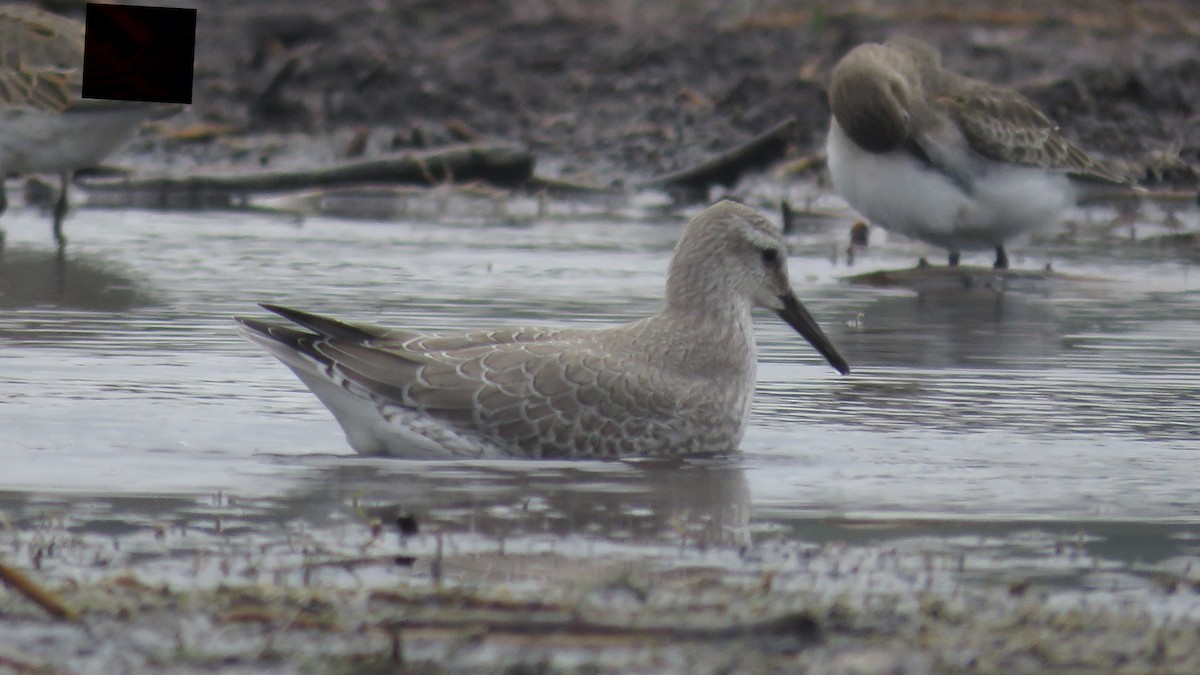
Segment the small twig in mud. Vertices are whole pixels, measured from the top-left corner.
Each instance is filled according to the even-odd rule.
[[[203,123],[162,132],[163,139],[179,143],[198,143],[210,141],[215,138],[244,132],[243,126],[228,124],[215,124]]]
[[[777,168],[773,173],[777,177],[788,177],[801,175],[820,170],[825,167],[827,159],[825,152],[818,151],[784,163]]]
[[[75,621],[79,619],[78,614],[55,595],[38,584],[22,572],[0,561],[0,580],[55,617],[64,620]]]
[[[483,134],[463,121],[458,119],[450,119],[445,122],[444,126],[447,131],[458,140],[465,142],[472,142],[477,141],[483,137]]]
[[[400,628],[394,628],[391,632],[391,659],[394,664],[403,664],[404,659],[402,631]]]

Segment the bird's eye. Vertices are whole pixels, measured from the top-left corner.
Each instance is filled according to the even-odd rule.
[[[772,249],[765,249],[761,251],[761,258],[764,264],[769,265],[767,266],[773,265],[779,260],[779,251],[776,249],[770,248]]]

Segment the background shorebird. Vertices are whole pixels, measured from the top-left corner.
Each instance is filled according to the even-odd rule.
[[[995,268],[1008,268],[1004,245],[1009,238],[1057,221],[1065,209],[1092,192],[1129,186],[1126,180],[1112,174],[1058,132],[1058,126],[1019,93],[944,70],[937,50],[913,38],[894,38],[883,44],[863,44],[850,51],[835,67],[828,96],[833,114],[827,144],[828,164],[835,188],[852,207],[883,228],[949,249],[949,264],[957,265],[961,249],[995,248]]]
[[[416,457],[615,458],[719,453],[735,450],[742,436],[755,383],[756,351],[750,310],[755,306],[771,309],[812,344],[842,374],[849,367],[789,287],[785,244],[777,228],[750,208],[726,200],[711,207],[690,222],[676,248],[669,267],[665,306],[659,314],[631,323],[604,329],[517,328],[435,336],[362,324],[352,324],[276,306],[263,305],[303,329],[239,317],[242,333],[288,365],[334,414],[353,448],[360,453]]]
[[[30,173],[58,173],[62,184],[53,211],[53,233],[60,248],[66,243],[61,227],[68,209],[68,185],[74,170],[94,166],[124,143],[145,120],[172,114],[179,110],[178,106],[149,103],[81,98],[84,52],[84,23],[28,6],[0,5],[0,214],[8,205],[3,180],[9,176]]]

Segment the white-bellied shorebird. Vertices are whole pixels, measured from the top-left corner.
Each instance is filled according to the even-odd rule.
[[[755,384],[756,352],[751,316],[754,306],[773,310],[843,374],[849,366],[791,290],[786,265],[786,247],[777,228],[751,208],[723,200],[692,220],[678,243],[669,267],[665,307],[655,316],[612,328],[517,328],[435,336],[337,320],[266,304],[294,326],[238,317],[242,333],[288,365],[335,416],[358,453],[414,457],[604,458],[681,456],[734,450],[742,437]]]
[[[887,229],[948,249],[950,265],[956,265],[962,250],[990,248],[996,252],[995,268],[1007,268],[1006,242],[1013,237],[1057,222],[1064,210],[1088,194],[1128,186],[1126,181],[1110,172],[1059,133],[1058,126],[1019,93],[944,70],[937,50],[913,38],[894,38],[883,44],[864,44],[853,49],[835,66],[829,91],[832,119],[827,144],[828,165],[836,190],[867,219]]]
[[[57,173],[62,184],[54,208],[53,233],[60,247],[66,242],[61,227],[68,210],[68,184],[74,170],[95,166],[129,139],[133,133],[145,120],[174,113],[179,106],[140,102],[81,98],[84,54],[84,23],[24,5],[0,5],[0,214],[8,207],[3,181],[7,176],[31,173]]]

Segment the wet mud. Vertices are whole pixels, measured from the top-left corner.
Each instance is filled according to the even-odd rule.
[[[169,162],[268,164],[298,155],[310,159],[367,155],[481,139],[514,142],[536,154],[541,173],[585,179],[597,185],[626,184],[697,164],[793,117],[790,152],[799,158],[821,150],[829,116],[824,90],[830,68],[853,46],[904,32],[938,45],[949,68],[1021,90],[1060,123],[1066,135],[1148,185],[1195,186],[1200,155],[1200,49],[1200,13],[1188,1],[1070,1],[1035,7],[1020,2],[878,2],[869,4],[756,2],[746,3],[594,3],[523,0],[454,3],[453,9],[436,2],[277,3],[256,0],[233,4],[200,1],[195,98],[190,114],[172,123],[208,125],[175,135]]]

